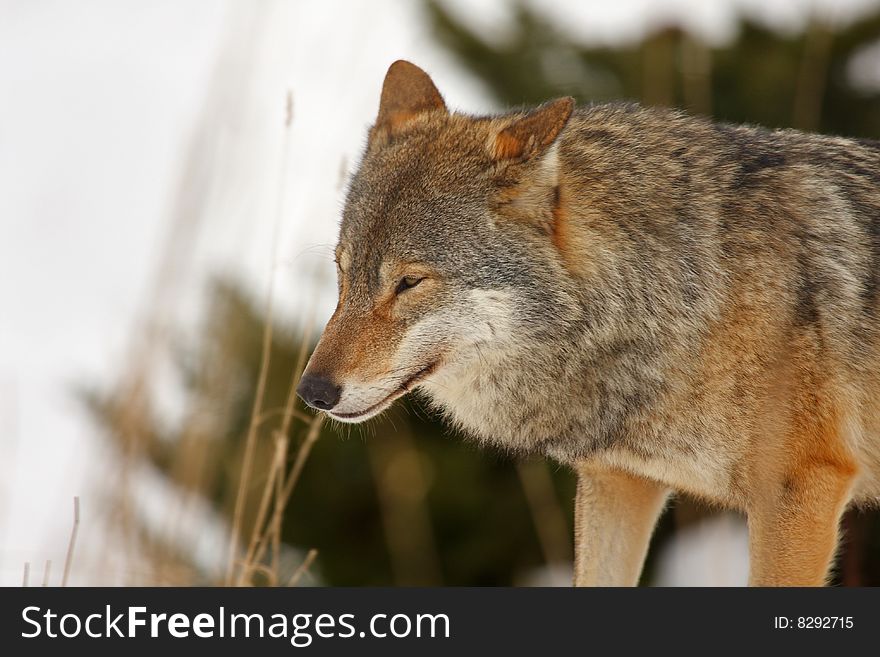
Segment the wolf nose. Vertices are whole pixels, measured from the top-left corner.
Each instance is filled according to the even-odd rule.
[[[297,387],[297,393],[306,403],[315,408],[322,410],[329,410],[336,406],[339,401],[341,394],[341,388],[328,379],[320,375],[307,374],[302,377]]]

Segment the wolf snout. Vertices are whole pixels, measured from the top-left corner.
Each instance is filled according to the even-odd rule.
[[[341,393],[341,387],[337,385],[327,377],[315,374],[305,374],[301,379],[297,387],[297,393],[306,403],[314,408],[321,410],[330,410],[336,406],[340,399]]]

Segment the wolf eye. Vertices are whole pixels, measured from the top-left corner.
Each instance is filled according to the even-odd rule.
[[[405,276],[400,279],[394,293],[398,295],[418,285],[424,279],[423,277],[409,276]]]

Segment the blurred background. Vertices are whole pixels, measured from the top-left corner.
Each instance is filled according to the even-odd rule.
[[[512,462],[500,454],[478,450],[432,418],[417,400],[409,400],[365,426],[338,430],[324,426],[290,394],[303,362],[336,302],[332,251],[347,178],[359,159],[387,65],[402,57],[428,70],[452,108],[479,114],[571,94],[584,103],[621,99],[679,107],[717,119],[872,138],[880,138],[880,3],[874,0],[547,0],[213,1],[1,0],[0,10],[0,584],[7,585],[72,584],[568,585],[571,579],[573,476],[552,462]],[[678,499],[662,517],[642,583],[657,585],[742,585],[747,579],[747,536],[743,518]],[[880,585],[880,514],[854,510],[844,518],[846,537],[834,579],[841,585]]]

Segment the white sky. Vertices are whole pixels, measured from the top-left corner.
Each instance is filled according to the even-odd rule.
[[[87,381],[110,386],[129,345],[132,328],[145,303],[172,210],[186,145],[197,132],[207,98],[216,102],[202,133],[216,149],[201,235],[176,309],[186,326],[197,316],[206,274],[219,270],[235,273],[258,291],[266,287],[280,166],[284,95],[291,88],[295,107],[289,145],[276,299],[281,314],[293,317],[318,296],[316,315],[320,322],[332,306],[331,270],[322,254],[334,241],[341,196],[338,186],[340,162],[357,160],[366,126],[375,114],[382,77],[391,60],[409,58],[429,70],[451,106],[477,112],[493,109],[483,88],[430,40],[415,3],[404,0],[269,2],[251,4],[194,0],[183,3],[172,0],[8,1],[0,3],[0,584],[19,584],[23,561],[32,561],[37,572],[50,557],[59,573],[70,525],[72,496],[83,495],[83,532],[87,535],[96,510],[88,482],[104,477],[111,464],[102,453],[100,440],[70,394],[71,383]],[[830,1],[694,0],[530,1],[547,8],[561,26],[585,39],[635,38],[645,26],[679,18],[714,39],[729,37],[734,8],[740,5],[783,28],[801,23],[807,7],[834,8],[838,17],[875,3],[866,0]],[[266,11],[252,59],[254,68],[239,89],[225,89],[212,75],[222,50],[241,46],[240,18]],[[508,6],[500,0],[455,0],[449,3],[479,26],[503,33]],[[302,285],[316,269],[324,276],[325,286]]]

